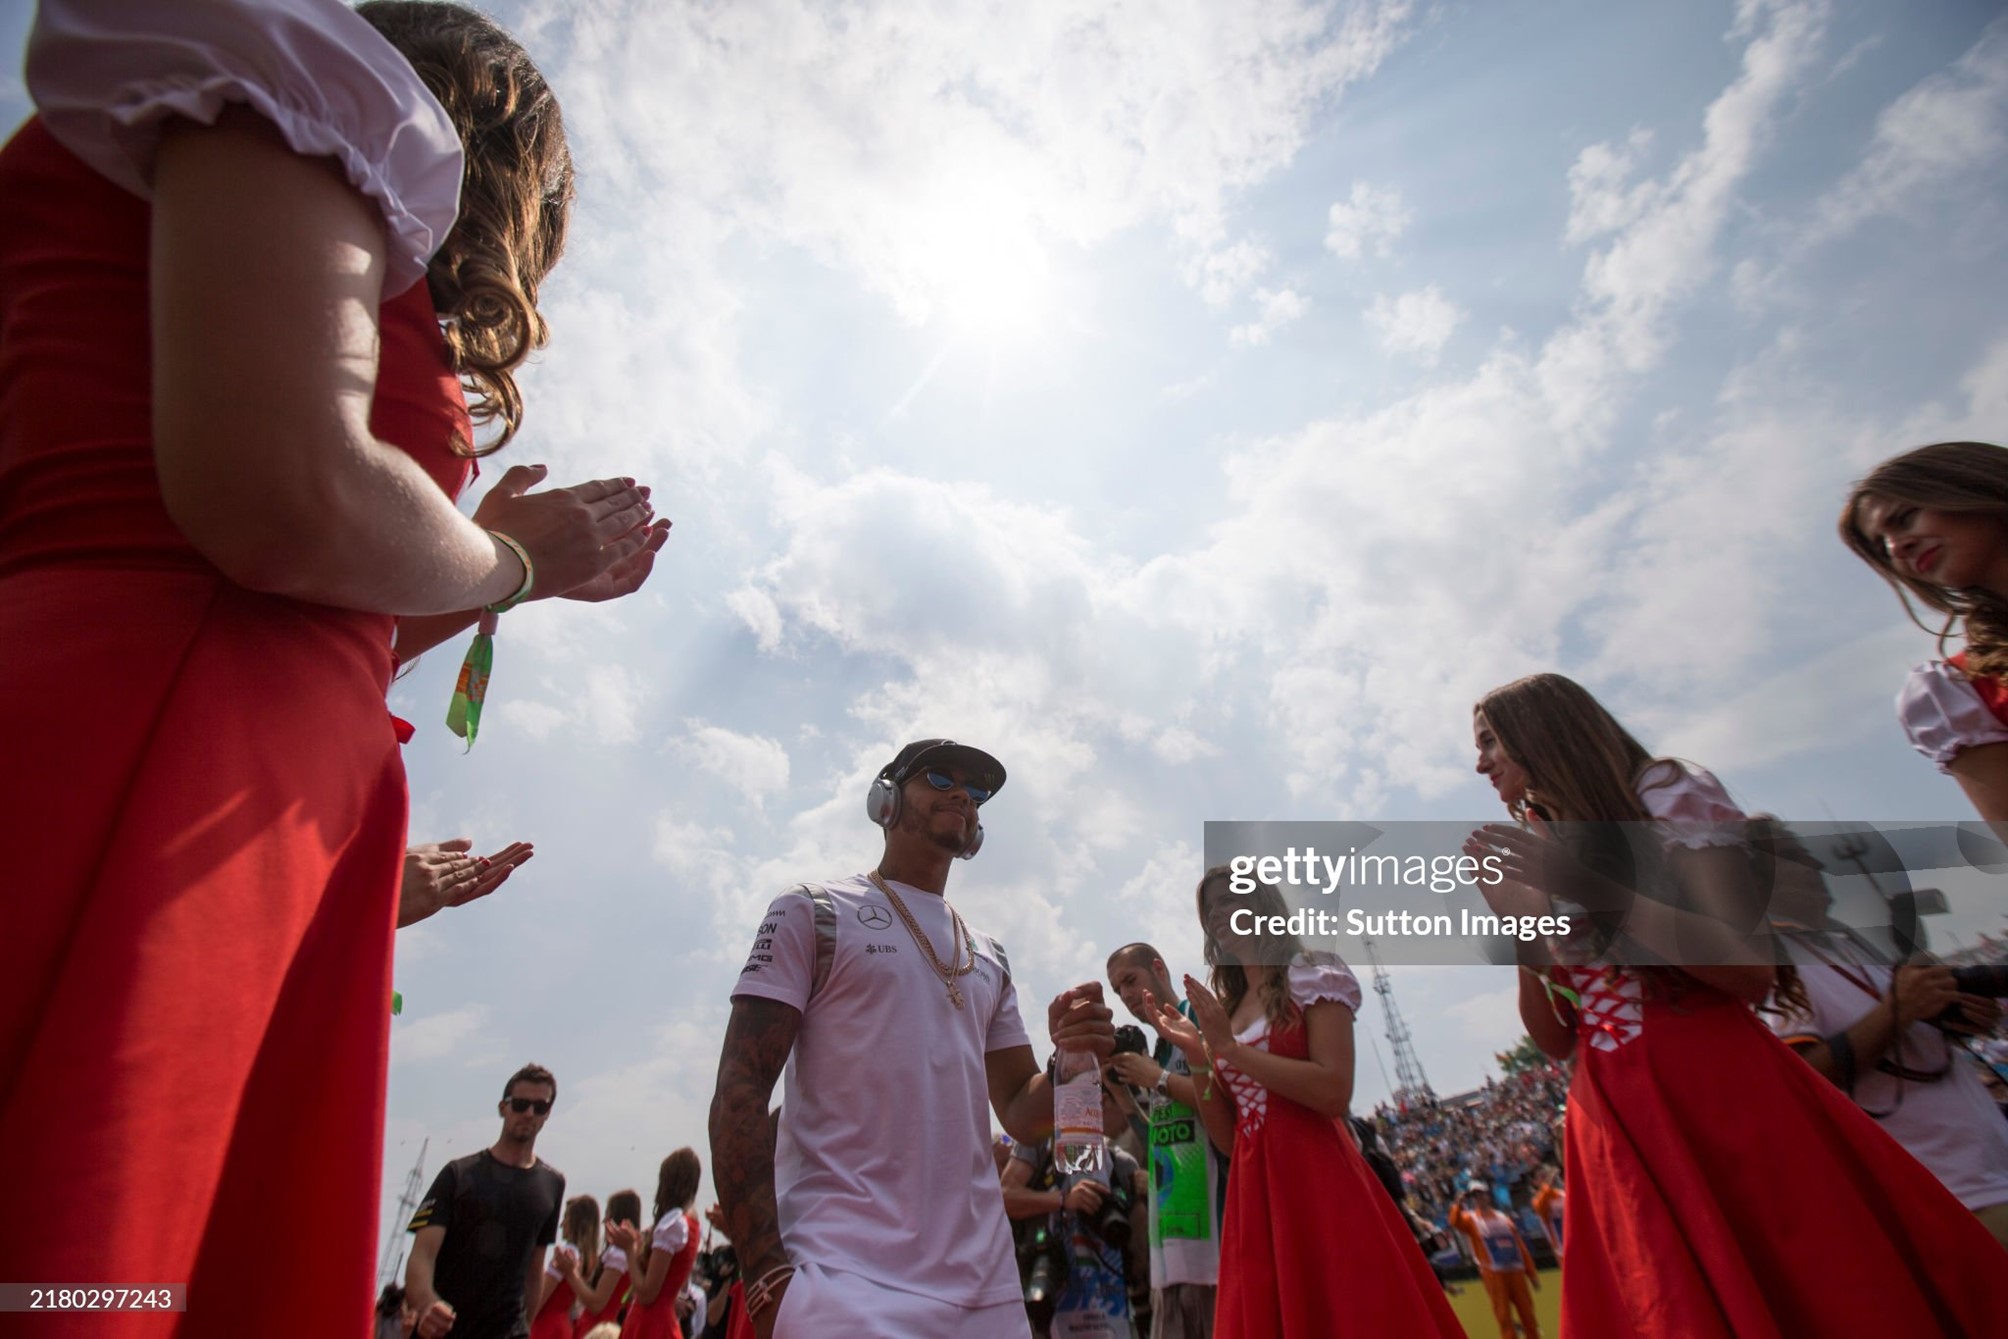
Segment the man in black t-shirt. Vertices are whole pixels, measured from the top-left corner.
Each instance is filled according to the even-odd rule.
[[[406,1269],[408,1305],[418,1314],[417,1337],[427,1339],[528,1339],[528,1314],[541,1305],[546,1250],[556,1238],[565,1185],[564,1176],[534,1156],[534,1144],[556,1099],[556,1079],[542,1066],[527,1065],[510,1078],[498,1108],[503,1120],[502,1134],[491,1148],[450,1162],[442,1169],[407,1227],[417,1237]]]

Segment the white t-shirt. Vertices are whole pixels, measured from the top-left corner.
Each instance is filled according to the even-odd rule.
[[[1943,1033],[1928,1023],[1916,1022],[1904,1034],[1900,1057],[1893,1050],[1885,1056],[1910,1069],[1934,1073],[1951,1065],[1945,1078],[1935,1082],[1900,1081],[1871,1064],[1858,1065],[1853,1097],[1867,1112],[1891,1114],[1878,1118],[1883,1128],[1931,1171],[1970,1209],[2008,1202],[2008,1128],[1982,1084],[1971,1060],[1949,1045]],[[1773,1029],[1783,1038],[1827,1037],[1859,1022],[1889,990],[1891,970],[1866,958],[1841,936],[1820,935],[1810,943],[1794,932],[1782,936],[1806,990],[1812,1013],[1765,1014]],[[1851,973],[1875,991],[1875,998],[1847,978]]]
[[[965,1001],[959,1009],[885,897],[863,874],[782,894],[771,904],[734,993],[786,1002],[804,1014],[790,1058],[774,1163],[779,1226],[788,1256],[963,1307],[990,1306],[1020,1298],[1020,1283],[991,1147],[986,1054],[1029,1044],[1001,945],[973,931],[974,969],[956,979]],[[950,961],[951,922],[944,898],[898,883],[892,884],[944,965]],[[820,985],[816,983],[819,917],[830,952]]]

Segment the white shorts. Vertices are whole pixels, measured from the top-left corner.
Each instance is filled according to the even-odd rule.
[[[802,1263],[790,1277],[775,1323],[774,1339],[825,1339],[836,1335],[856,1339],[1031,1339],[1030,1323],[1023,1303],[1018,1300],[972,1309],[898,1289],[857,1274]]]

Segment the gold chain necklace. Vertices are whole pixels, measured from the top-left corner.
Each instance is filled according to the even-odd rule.
[[[869,881],[888,897],[910,935],[925,956],[932,969],[946,985],[948,998],[957,1009],[964,1008],[964,997],[954,978],[973,972],[975,964],[974,943],[968,943],[969,961],[965,964],[961,958],[969,935],[959,915],[944,897],[943,901],[950,914],[953,944],[950,963],[944,967],[928,938],[922,931],[898,894],[875,871],[868,874]]]

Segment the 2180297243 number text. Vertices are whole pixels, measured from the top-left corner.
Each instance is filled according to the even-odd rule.
[[[0,1313],[37,1312],[83,1312],[186,1311],[186,1285],[48,1284],[0,1283]]]

